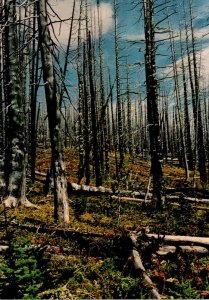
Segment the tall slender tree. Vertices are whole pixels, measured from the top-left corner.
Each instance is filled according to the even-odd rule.
[[[156,207],[160,208],[162,204],[163,182],[162,159],[162,154],[160,138],[159,116],[158,109],[158,84],[156,74],[156,64],[155,60],[156,50],[155,40],[154,15],[154,0],[143,0],[144,19],[145,41],[146,45],[145,56],[146,86],[147,104],[147,111],[150,141],[151,167],[151,174],[153,178],[153,199],[156,203]]]
[[[40,0],[37,2],[38,24],[39,34],[42,63],[44,84],[49,126],[50,134],[51,145],[52,155],[52,166],[54,182],[54,212],[55,220],[61,223],[69,223],[69,208],[67,190],[67,184],[65,171],[64,152],[64,148],[63,141],[61,133],[61,115],[60,100],[57,93],[57,86],[53,64],[52,54],[50,45],[52,45],[48,24],[47,15],[46,0]]]
[[[91,34],[89,30],[88,39],[88,56],[89,76],[90,91],[91,99],[91,111],[92,131],[92,136],[93,150],[94,164],[96,181],[96,185],[98,186],[102,185],[102,180],[101,165],[99,149],[98,136],[98,127],[96,109],[96,97],[94,85],[92,63],[93,65],[92,56],[92,45]]]
[[[201,181],[204,183],[207,181],[206,166],[206,160],[204,144],[203,129],[202,122],[201,105],[200,101],[199,78],[197,62],[195,44],[194,28],[193,19],[192,2],[193,1],[189,0],[190,22],[191,33],[192,47],[192,53],[193,71],[192,69],[192,65],[189,50],[188,50],[189,70],[190,81],[192,94],[193,115],[194,117],[195,138],[197,149],[198,163]],[[187,44],[187,49],[188,49],[188,30],[188,26],[186,26]]]
[[[7,67],[5,71],[6,75],[6,88],[5,86],[6,97],[9,102],[9,105],[7,119],[7,141],[8,145],[5,156],[7,168],[5,173],[6,185],[5,197],[4,202],[5,206],[16,206],[24,199],[21,199],[23,183],[25,179],[24,169],[25,157],[24,130],[24,122],[23,101],[21,85],[19,73],[18,47],[16,14],[16,0],[5,3],[5,17],[6,21],[5,34],[5,59]]]
[[[118,127],[117,125],[118,131],[119,152],[120,156],[119,167],[119,171],[123,173],[124,163],[124,142],[123,127],[122,106],[120,82],[120,74],[119,53],[119,42],[118,21],[118,0],[114,0],[114,28],[115,34],[114,32],[115,40],[115,56],[116,76],[116,85],[117,105],[117,119]]]

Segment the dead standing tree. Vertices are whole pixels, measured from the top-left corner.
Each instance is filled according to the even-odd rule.
[[[118,136],[119,150],[120,158],[119,167],[120,175],[122,175],[124,167],[124,144],[123,127],[122,106],[121,96],[120,87],[120,74],[119,53],[119,43],[118,22],[118,1],[114,0],[114,25],[115,51],[115,57],[116,77],[116,85],[117,105],[117,111],[118,131]]]
[[[0,2],[1,9],[0,7],[0,13],[2,17],[2,22],[0,25],[0,75],[1,73],[0,82],[0,188],[4,187],[5,183],[4,176],[4,163],[5,157],[4,159],[5,153],[4,154],[5,143],[5,112],[4,105],[5,107],[4,87],[4,77],[3,73],[4,67],[4,53],[3,53],[5,49],[3,48],[4,42],[4,36],[3,29],[5,20],[4,19],[4,1],[2,0]]]
[[[52,57],[51,48],[52,41],[51,40],[47,19],[46,0],[37,1],[38,25],[39,33],[41,54],[45,92],[49,125],[51,145],[52,155],[52,166],[54,181],[54,212],[55,220],[61,223],[69,223],[69,210],[67,190],[67,184],[65,172],[64,152],[64,148],[63,141],[61,133],[61,118],[60,103],[59,99],[57,95],[57,89]]]
[[[201,109],[200,96],[199,82],[198,65],[197,60],[195,40],[194,29],[193,19],[192,4],[191,0],[189,2],[190,19],[191,41],[191,45],[192,49],[190,49],[189,40],[189,28],[186,16],[186,12],[185,3],[184,6],[185,32],[186,32],[186,47],[188,63],[189,78],[190,84],[192,102],[193,114],[194,123],[195,143],[195,158],[194,175],[195,175],[197,160],[196,155],[198,158],[198,165],[200,174],[200,178],[203,183],[207,182],[206,166],[206,158],[204,144],[203,130]],[[193,184],[196,184],[195,179]]]
[[[156,204],[156,208],[160,208],[162,204],[163,181],[162,162],[162,155],[160,137],[159,117],[158,108],[158,90],[156,72],[155,54],[156,50],[155,45],[155,36],[154,19],[153,21],[154,13],[154,0],[144,0],[143,4],[144,16],[145,41],[146,45],[145,56],[146,87],[147,101],[147,111],[150,140],[151,167],[151,174],[153,178],[153,199]]]
[[[4,201],[4,205],[7,207],[15,207],[20,204],[27,206],[33,206],[26,198],[26,165],[25,140],[24,136],[25,128],[25,122],[23,88],[19,75],[20,69],[20,65],[18,53],[17,23],[16,20],[17,15],[16,10],[16,0],[5,2],[5,46],[4,44],[5,63],[7,67],[5,70],[5,87],[4,85],[5,97],[7,100],[8,110],[6,120],[6,129],[7,143],[5,159],[5,177],[6,185]]]
[[[199,78],[197,60],[194,31],[193,18],[192,4],[192,0],[189,1],[190,17],[191,36],[192,40],[192,49],[193,69],[195,94],[193,104],[194,123],[195,127],[196,137],[197,146],[198,160],[199,166],[200,178],[203,184],[206,183],[207,179],[206,168],[206,159],[204,143],[203,129],[202,118],[201,108],[200,97],[200,93]]]
[[[104,67],[104,56],[103,49],[104,45],[103,40],[103,32],[101,15],[100,8],[100,0],[97,0],[97,11],[98,19],[99,43],[98,48],[99,46],[99,63],[100,83],[100,97],[101,101],[100,105],[101,110],[100,123],[100,130],[101,142],[100,140],[101,146],[101,162],[103,162],[103,153],[104,151],[105,165],[105,175],[109,175],[109,150],[108,139],[107,112],[107,108],[105,104],[105,88]],[[104,174],[104,164],[101,163],[101,166]]]
[[[182,154],[182,158],[185,169],[186,180],[190,179],[189,178],[189,171],[187,158],[186,145],[184,132],[183,128],[183,124],[181,108],[181,99],[179,81],[178,67],[177,65],[176,52],[174,39],[173,32],[169,21],[168,24],[169,30],[169,34],[171,53],[173,69],[174,83],[176,99],[176,105],[178,116],[179,129],[181,150]]]
[[[186,73],[185,66],[183,49],[182,38],[181,27],[179,31],[180,33],[180,45],[181,57],[182,77],[183,81],[184,99],[184,121],[185,131],[186,147],[188,155],[188,164],[189,170],[193,171],[194,166],[193,165],[193,156],[192,145],[191,134],[190,121],[188,103],[188,91],[186,77]]]
[[[101,164],[99,150],[98,137],[96,109],[95,104],[96,106],[96,98],[94,84],[93,76],[92,61],[92,45],[91,34],[89,30],[88,37],[88,57],[89,77],[90,92],[91,98],[91,113],[92,133],[93,153],[95,173],[96,185],[97,186],[103,185],[102,184]]]

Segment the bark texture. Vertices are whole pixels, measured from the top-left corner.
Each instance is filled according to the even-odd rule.
[[[24,182],[25,178],[24,165],[25,161],[24,126],[24,115],[22,91],[22,87],[19,74],[19,63],[17,49],[18,49],[17,34],[16,11],[16,1],[13,0],[6,3],[5,6],[5,12],[7,24],[5,28],[5,61],[7,66],[6,73],[6,87],[5,91],[7,95],[6,96],[9,102],[9,108],[8,108],[6,132],[7,136],[7,145],[5,159],[6,157],[5,166],[6,166],[5,170],[6,188],[4,202],[5,206],[11,207],[13,206],[17,206],[23,194],[25,194],[25,187]]]
[[[162,204],[162,197],[163,187],[162,183],[163,179],[162,164],[162,154],[160,138],[159,118],[158,107],[158,84],[156,74],[155,51],[155,38],[154,23],[153,19],[154,15],[154,0],[144,0],[144,11],[145,33],[146,50],[145,55],[146,84],[147,102],[147,111],[148,121],[150,140],[151,168],[151,172],[153,179],[153,199],[159,208]]]
[[[54,73],[53,63],[51,51],[51,40],[47,21],[47,17],[46,4],[44,0],[37,1],[38,22],[40,41],[41,56],[42,60],[43,73],[43,77],[45,89],[45,93],[49,125],[51,145],[52,155],[52,166],[54,181],[54,212],[55,220],[61,223],[69,223],[69,210],[67,190],[67,185],[65,172],[64,151],[63,139],[61,133],[61,115],[59,98],[57,96],[57,92],[56,81]]]

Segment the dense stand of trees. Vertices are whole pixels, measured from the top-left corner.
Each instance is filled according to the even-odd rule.
[[[69,25],[69,35],[66,47],[60,44],[53,25],[59,22],[62,31],[62,23],[66,21],[56,14],[56,6],[52,6],[50,0],[26,1],[17,0],[7,1],[0,0],[1,16],[0,32],[1,36],[0,51],[0,180],[4,205],[9,207],[23,204],[29,206],[33,205],[26,199],[26,170],[34,183],[35,177],[36,155],[37,147],[51,148],[52,156],[50,173],[53,178],[54,194],[55,220],[64,223],[69,223],[69,214],[64,155],[64,147],[77,148],[79,158],[78,173],[78,183],[84,180],[85,184],[89,185],[92,178],[95,178],[95,185],[100,186],[110,175],[110,154],[114,155],[115,169],[114,177],[119,181],[126,177],[125,160],[127,153],[133,161],[137,155],[152,162],[150,171],[153,187],[153,200],[157,207],[161,207],[163,192],[163,160],[178,158],[180,164],[185,170],[185,180],[193,176],[195,185],[196,169],[200,174],[201,183],[205,184],[208,180],[207,168],[209,132],[209,109],[207,80],[202,80],[201,62],[197,54],[198,44],[195,35],[194,17],[191,0],[183,1],[184,13],[184,22],[179,22],[179,30],[172,28],[172,19],[176,8],[166,3],[150,0],[139,1],[132,6],[141,18],[138,25],[140,30],[144,28],[144,40],[127,42],[121,36],[125,28],[121,28],[120,11],[120,0],[112,0],[113,18],[113,31],[112,46],[114,65],[108,65],[105,59],[105,36],[103,32],[101,1],[98,0],[93,11],[89,0],[72,1],[72,14],[67,21]],[[142,63],[137,63],[138,57],[129,54],[128,48],[139,48],[144,57]],[[164,51],[168,52],[166,73],[162,70],[163,65],[159,65],[159,55]],[[133,70],[144,74],[142,76],[133,76]],[[165,38],[156,38],[156,34],[165,34]],[[125,42],[127,47],[121,47]]]

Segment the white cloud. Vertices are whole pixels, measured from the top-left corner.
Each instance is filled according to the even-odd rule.
[[[69,19],[72,15],[73,5],[74,0],[50,0],[49,2],[53,9],[59,17],[59,19],[51,10],[50,12],[52,21],[56,21],[53,26],[55,35],[58,40],[62,46],[66,46],[67,44],[70,30],[71,22]],[[103,34],[105,34],[112,28],[113,22],[113,12],[111,4],[102,2],[100,4],[100,17],[102,24]],[[94,18],[95,15],[96,19],[93,24],[94,28],[94,37],[98,39],[98,29],[97,10],[97,6],[93,0],[91,0],[88,8],[89,20],[92,20],[91,16]],[[77,40],[78,26],[78,22],[80,11],[80,1],[76,0],[75,9],[73,32],[72,42],[75,47]],[[84,30],[85,27],[84,20],[82,26]],[[61,22],[56,22],[60,19],[65,21]],[[54,36],[53,31],[51,31],[52,37]],[[85,7],[84,10],[85,12]]]
[[[208,81],[209,73],[209,46],[206,46],[208,47],[204,48],[201,52],[200,51],[198,56],[200,57],[201,61],[201,74],[204,79]]]

